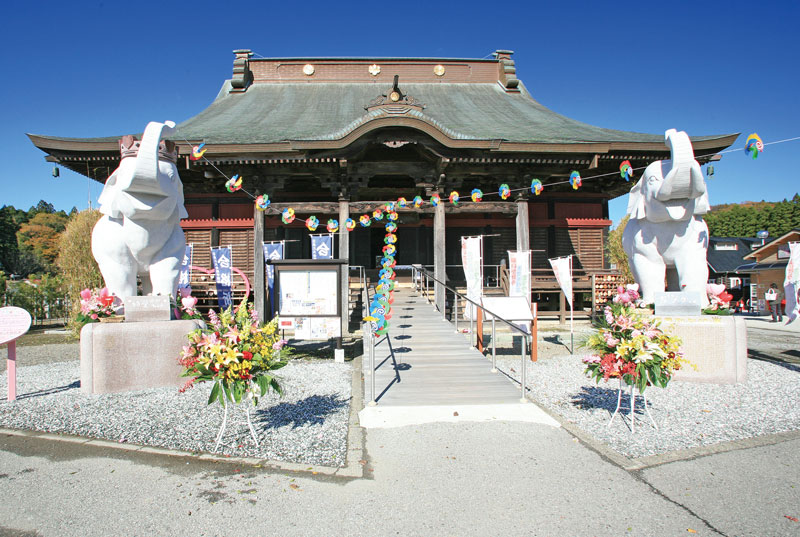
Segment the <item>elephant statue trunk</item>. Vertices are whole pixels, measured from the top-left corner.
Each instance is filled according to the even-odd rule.
[[[137,276],[141,279],[144,294],[174,295],[185,246],[185,239],[179,220],[188,216],[184,207],[183,190],[176,165],[177,152],[173,142],[161,140],[162,135],[172,132],[175,124],[171,122],[160,123],[152,122],[147,125],[140,143],[131,136],[124,136],[120,142],[121,164],[108,179],[99,200],[102,217],[95,226],[92,235],[92,251],[109,290],[119,297],[135,296],[137,292]]]
[[[640,179],[631,191],[628,209],[630,219],[624,231],[622,240],[632,272],[642,292],[642,299],[647,303],[652,303],[656,292],[667,290],[700,293],[701,303],[705,306],[708,302],[705,288],[708,276],[707,260],[708,229],[701,216],[709,210],[707,191],[699,163],[695,159],[690,139],[686,133],[670,129],[664,135],[671,152],[671,160],[654,162],[648,165]]]

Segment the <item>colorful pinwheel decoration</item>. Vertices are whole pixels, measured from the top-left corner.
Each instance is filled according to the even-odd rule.
[[[364,227],[369,227],[371,224],[371,218],[367,214],[363,215],[358,219],[363,228]]]
[[[751,155],[754,160],[756,159],[759,153],[763,152],[764,148],[764,145],[762,140],[757,133],[753,133],[746,139],[745,153]]]
[[[498,192],[501,199],[505,200],[509,198],[510,196],[510,189],[508,185],[503,183],[500,187]]]
[[[430,199],[431,204],[433,207],[437,207],[439,205],[440,201],[440,196],[437,194],[433,194]]]
[[[339,227],[339,222],[335,219],[328,219],[326,227],[327,231],[333,233],[338,231]]]
[[[406,199],[407,198],[401,197],[397,199],[397,207],[400,208],[406,208],[408,204],[408,203]]]
[[[387,213],[387,219],[391,221],[396,221],[398,218],[398,213],[394,211],[392,211]]]
[[[386,244],[395,244],[397,240],[397,239],[396,235],[392,233],[388,233],[385,237],[384,242]]]
[[[385,211],[388,212],[394,212],[396,207],[396,206],[395,202],[387,202],[384,206]]]
[[[351,218],[347,218],[345,222],[345,227],[348,231],[352,231],[356,226],[356,222]]]
[[[476,188],[472,190],[471,195],[471,200],[476,203],[482,201],[483,193],[481,190]]]
[[[256,206],[258,210],[263,211],[267,209],[271,203],[269,199],[268,195],[264,194],[258,196],[255,201]]]
[[[456,191],[452,191],[449,196],[449,200],[451,204],[455,205],[459,205],[458,204],[460,197],[458,192]]]
[[[308,230],[312,232],[316,230],[319,224],[319,221],[317,217],[312,215],[307,220],[306,218],[305,224]]]
[[[539,195],[540,195],[543,190],[543,186],[542,182],[538,179],[532,179],[531,184],[531,192],[538,196]]]
[[[620,165],[620,174],[622,178],[628,181],[633,177],[633,169],[629,160],[624,160]]]
[[[582,184],[580,175],[577,171],[573,171],[570,176],[570,180],[569,181],[572,186],[573,190],[578,190]]]
[[[194,146],[192,149],[192,153],[189,159],[193,161],[200,160],[203,156],[207,149],[203,147],[206,145],[202,143],[198,146]]]
[[[413,200],[414,208],[420,208],[423,203],[423,201],[422,197],[418,195],[419,196],[415,196]]]
[[[382,248],[382,252],[386,255],[390,256],[394,254],[396,250],[396,247],[392,244],[387,244]]]
[[[283,223],[287,225],[292,223],[294,221],[295,217],[295,213],[293,209],[291,208],[286,208],[282,213],[282,214],[281,218]]]
[[[392,233],[397,230],[397,226],[396,223],[392,222],[390,222],[386,224],[385,228],[387,232]]]
[[[231,193],[235,192],[241,189],[242,185],[242,177],[241,179],[238,174],[228,180],[225,184],[227,191]]]
[[[372,214],[373,218],[376,220],[382,220],[383,218],[383,211],[379,208],[375,210],[374,210]]]

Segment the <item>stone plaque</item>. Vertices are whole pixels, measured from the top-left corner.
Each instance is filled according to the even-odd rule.
[[[170,310],[170,302],[168,296],[137,296],[135,297],[127,297],[123,299],[125,314],[125,322],[169,321],[171,317]]]
[[[701,313],[701,297],[700,293],[684,292],[656,292],[654,295],[655,315],[660,316],[699,316]]]

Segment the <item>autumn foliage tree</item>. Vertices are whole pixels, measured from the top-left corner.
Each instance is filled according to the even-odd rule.
[[[38,212],[30,220],[21,225],[17,233],[17,238],[20,249],[33,253],[48,266],[52,266],[58,255],[60,235],[64,230],[69,218],[62,212],[56,213]]]
[[[91,252],[91,236],[94,225],[102,215],[99,211],[90,209],[75,214],[70,220],[60,238],[59,245],[59,252],[56,262],[62,277],[67,295],[71,299],[70,326],[75,327],[74,320],[75,316],[80,310],[80,291],[86,288],[97,288],[103,286],[103,280],[97,264]]]
[[[629,267],[628,257],[622,246],[622,236],[629,219],[627,214],[620,222],[617,227],[609,232],[606,247],[606,251],[610,262],[615,264],[621,275],[625,277],[626,281],[635,282]]]

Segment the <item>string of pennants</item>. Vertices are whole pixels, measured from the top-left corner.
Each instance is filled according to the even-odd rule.
[[[403,197],[385,203],[382,208],[375,209],[372,213],[363,214],[356,220],[348,218],[342,223],[333,218],[326,220],[325,229],[332,234],[340,230],[340,225],[348,231],[354,230],[359,223],[363,227],[368,227],[375,221],[381,221],[386,217],[390,224],[395,223],[398,218],[397,209],[422,208],[427,203],[420,195],[408,200]],[[267,194],[255,195],[244,189],[242,185],[243,179],[237,174],[229,177],[204,156],[207,150],[204,143],[192,147],[192,153],[189,159],[193,161],[204,160],[226,179],[225,188],[230,193],[241,191],[253,199],[259,211],[269,211],[271,202]],[[545,186],[539,178],[533,178],[529,187],[511,189],[508,184],[501,184],[496,192],[484,192],[477,188],[473,189],[470,194],[470,202],[479,204],[485,196],[497,195],[501,200],[507,200],[513,192],[526,191],[530,189],[531,193],[537,196],[544,192]],[[764,151],[764,146],[799,139],[800,137],[765,144],[756,132],[747,136],[744,153],[755,159]],[[578,171],[572,171],[568,180],[550,183],[548,187],[569,183],[573,190],[579,190],[585,181],[614,175],[618,172],[605,173],[582,178]],[[634,172],[646,167],[633,168],[629,160],[624,160],[619,167],[619,175],[627,182],[634,178]],[[286,226],[295,222],[296,218],[295,210],[290,207],[280,211],[281,220]],[[313,215],[300,222],[311,232],[316,231],[321,222]],[[451,206],[458,206],[462,200],[458,191],[452,191],[447,198]],[[427,202],[434,208],[444,202],[438,194],[432,194]],[[728,153],[740,149],[730,149],[719,153]],[[698,158],[713,155],[702,155]]]

